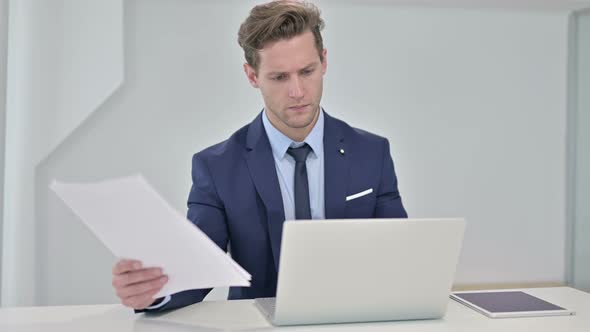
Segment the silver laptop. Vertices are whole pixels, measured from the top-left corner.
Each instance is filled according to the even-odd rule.
[[[286,221],[283,229],[277,291],[276,298],[255,299],[255,303],[273,325],[293,325],[421,319],[436,319],[445,315],[462,242],[465,225],[464,219],[346,219],[342,220],[308,220]]]

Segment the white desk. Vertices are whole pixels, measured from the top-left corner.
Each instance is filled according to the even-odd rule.
[[[221,331],[234,330],[238,331],[277,330],[300,331],[398,331],[411,332],[440,331],[464,331],[468,332],[505,331],[566,332],[571,331],[590,332],[590,293],[566,287],[548,288],[524,289],[529,293],[577,312],[576,316],[525,318],[490,319],[454,301],[450,300],[446,316],[439,320],[408,321],[308,326],[286,327],[278,328],[271,326],[258,311],[251,300],[206,302],[197,304],[158,316],[135,315],[130,310],[118,305],[103,305],[81,306],[5,308],[0,310],[0,331],[5,332],[37,331],[52,332],[90,332],[94,331],[109,332],[150,332],[161,331],[172,332]]]

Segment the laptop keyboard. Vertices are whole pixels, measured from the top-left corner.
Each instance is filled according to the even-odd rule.
[[[263,313],[264,314],[268,317],[271,322],[274,321],[275,308],[276,304],[276,298],[272,297],[273,298],[257,298],[255,299],[255,303]]]

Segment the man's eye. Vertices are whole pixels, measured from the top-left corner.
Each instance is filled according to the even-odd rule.
[[[313,70],[311,69],[307,69],[309,70],[304,70],[303,69],[302,74],[306,76],[312,74],[313,72]]]
[[[277,81],[282,81],[286,79],[286,75],[278,75],[273,78],[273,79]]]

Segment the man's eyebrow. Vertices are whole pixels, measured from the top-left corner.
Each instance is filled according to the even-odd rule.
[[[286,72],[271,72],[266,75],[268,76],[272,76],[286,74]]]
[[[311,63],[299,70],[298,71],[310,69],[318,65],[318,63],[319,62],[315,61]],[[266,75],[268,76],[272,76],[276,75],[287,74],[287,72],[282,72],[276,71],[274,72],[270,72]]]
[[[300,70],[307,70],[317,66],[318,63],[316,62],[312,62],[314,63],[311,63],[306,66],[302,69]]]

